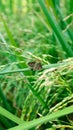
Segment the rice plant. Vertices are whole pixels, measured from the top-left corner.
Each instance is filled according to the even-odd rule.
[[[6,130],[4,129],[15,130],[24,130],[28,129],[33,130],[58,130],[56,129],[65,130],[73,130],[73,32],[72,34],[73,28],[73,17],[72,0],[67,0],[63,1],[63,0],[58,1],[58,0],[19,0],[14,1],[6,0],[8,1],[1,0],[0,3],[0,60],[1,58],[0,67],[0,130]]]

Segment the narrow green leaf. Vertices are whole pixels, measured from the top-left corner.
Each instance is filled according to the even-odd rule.
[[[20,124],[24,122],[24,121],[17,117],[11,113],[9,112],[5,109],[0,106],[0,115],[1,115],[13,121],[18,124]]]
[[[53,13],[52,15],[50,11],[49,12],[45,4],[44,0],[38,0],[39,3],[44,13],[47,18],[48,22],[50,25],[52,29],[56,35],[59,40],[60,43],[64,51],[66,52],[68,58],[69,57],[73,57],[73,52],[71,48],[67,42],[66,41],[59,26],[56,21],[53,17]]]
[[[8,129],[9,130],[26,130],[41,124],[45,123],[49,121],[51,121],[60,117],[64,116],[68,114],[73,113],[73,106],[69,106],[71,107],[68,107],[53,113],[48,115],[44,117],[42,117],[38,119],[36,119],[32,121],[26,122],[24,125],[24,123],[18,126]]]

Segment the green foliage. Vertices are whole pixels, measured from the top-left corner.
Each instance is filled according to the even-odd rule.
[[[8,0],[7,3],[3,0],[0,0],[0,13],[1,11],[0,18],[0,60],[1,58],[0,67],[0,129],[19,130],[27,129],[40,130],[50,130],[50,129],[54,130],[58,129],[62,130],[69,129],[73,129],[73,84],[73,39],[72,28],[73,30],[72,23],[72,11],[71,4],[72,6],[71,0],[63,1],[64,0],[57,1],[59,0],[28,0],[25,2],[18,0],[16,1],[12,0],[12,2]],[[33,63],[37,64],[34,67],[29,65],[28,63]],[[38,69],[37,63],[41,64],[42,68]]]

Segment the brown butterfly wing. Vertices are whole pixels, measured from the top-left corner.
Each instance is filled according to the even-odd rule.
[[[42,68],[42,66],[40,62],[37,62],[34,67],[35,70],[41,70]]]
[[[35,63],[36,62],[29,62],[28,64],[30,67],[34,67]]]
[[[32,70],[41,70],[42,68],[42,66],[40,62],[38,62],[32,61],[34,62],[29,62],[28,64]]]

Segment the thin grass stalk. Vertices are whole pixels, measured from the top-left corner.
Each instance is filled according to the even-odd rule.
[[[0,16],[5,28],[8,35],[8,37],[12,45],[16,47],[16,43],[15,40],[14,40],[12,35],[9,29],[8,28],[6,23],[5,20],[1,14]]]
[[[2,12],[2,0],[0,0],[0,12]]]
[[[13,10],[14,0],[9,0],[9,12],[11,16],[13,14]]]
[[[3,1],[1,0],[0,1],[0,8],[1,12],[6,13],[6,11],[5,8],[6,10],[4,3],[3,5]]]

